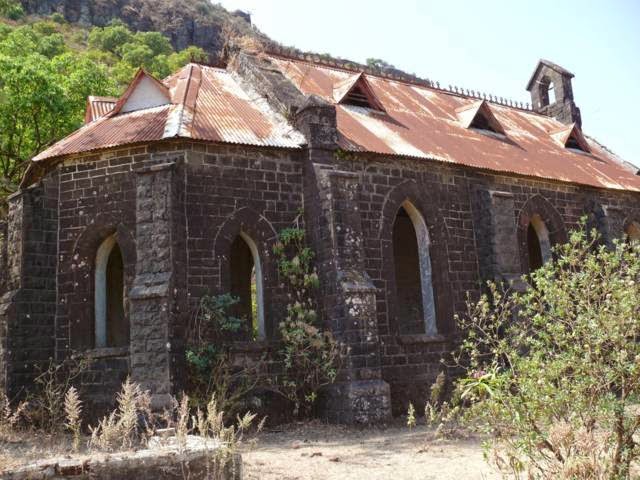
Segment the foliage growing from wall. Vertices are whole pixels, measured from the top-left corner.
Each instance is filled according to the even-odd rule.
[[[490,293],[476,303],[470,303],[468,314],[459,320],[461,329],[468,332],[457,357],[460,363],[467,366],[467,377],[458,384],[461,399],[472,404],[470,412],[494,437],[498,464],[515,474],[531,478],[581,478],[616,479],[629,477],[631,464],[637,460],[640,450],[637,442],[640,418],[637,407],[640,383],[640,243],[617,242],[611,250],[598,244],[595,234],[582,231],[571,232],[569,243],[556,248],[557,260],[547,263],[529,277],[529,288],[523,293],[504,291],[496,285],[490,285]]]
[[[247,323],[247,319],[237,318],[230,313],[239,300],[228,293],[216,296],[206,295],[201,298],[187,337],[186,359],[188,372],[187,384],[193,403],[204,404],[214,395],[221,408],[229,415],[235,415],[240,407],[240,402],[245,395],[255,388],[259,379],[260,362],[253,367],[237,368],[232,366],[229,344],[235,334]]]
[[[318,276],[313,266],[314,252],[306,245],[304,229],[298,225],[280,231],[278,241],[274,247],[281,279],[287,287],[289,298],[286,317],[278,326],[282,339],[282,348],[280,352],[283,362],[283,373],[279,382],[285,396],[294,403],[294,415],[309,415],[321,388],[335,381],[338,372],[341,349],[331,332],[323,330],[319,327],[316,300],[316,290],[319,285]]]

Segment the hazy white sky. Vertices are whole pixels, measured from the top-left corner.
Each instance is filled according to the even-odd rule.
[[[526,84],[539,58],[546,58],[575,73],[573,83],[575,100],[582,113],[584,131],[627,160],[640,166],[640,128],[634,119],[640,111],[640,0],[540,0],[536,1],[506,0],[467,1],[455,0],[351,0],[225,0],[218,2],[230,10],[241,9],[251,13],[254,24],[267,35],[283,44],[362,62],[369,57],[381,58],[401,69],[434,80],[530,103]]]

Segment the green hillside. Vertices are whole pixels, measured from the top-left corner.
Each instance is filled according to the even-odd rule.
[[[87,95],[119,95],[141,66],[161,79],[192,60],[206,61],[208,56],[202,48],[191,46],[176,52],[169,40],[159,32],[132,32],[123,22],[116,20],[104,27],[86,27],[68,23],[62,15],[57,13],[47,17],[24,16],[17,3],[0,0],[0,9],[4,15],[0,23],[0,197],[4,198],[16,189],[26,164],[35,154],[79,127],[83,123]]]

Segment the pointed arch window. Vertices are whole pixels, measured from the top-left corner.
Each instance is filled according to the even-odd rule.
[[[548,230],[539,214],[534,214],[527,228],[527,247],[529,263],[529,274],[541,267],[552,258],[551,247]]]
[[[430,242],[427,226],[421,214],[409,201],[403,203],[396,215],[393,227],[393,249],[396,285],[397,310],[400,334],[424,334],[433,335],[437,334],[437,329],[431,264],[429,248]]]
[[[114,234],[103,241],[97,251],[95,265],[95,285],[94,306],[95,310],[94,343],[96,348],[126,346],[129,342],[129,322],[125,313],[124,272],[122,253]]]
[[[258,249],[254,241],[246,233],[242,232],[236,236],[231,246],[230,265],[230,293],[239,300],[235,307],[235,316],[247,320],[242,330],[242,337],[246,339],[261,340],[266,338],[263,297],[263,280],[262,267]]]

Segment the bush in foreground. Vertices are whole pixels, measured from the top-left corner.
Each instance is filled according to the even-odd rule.
[[[619,479],[633,476],[633,467],[640,452],[637,441],[640,413],[637,404],[640,391],[640,244],[620,242],[610,249],[598,244],[594,234],[577,231],[571,234],[569,242],[555,249],[555,261],[548,263],[527,278],[529,285],[524,293],[507,292],[496,285],[490,285],[490,293],[469,306],[468,315],[459,320],[461,329],[467,333],[456,360],[467,369],[468,376],[457,384],[462,401],[471,403],[470,413],[492,435],[496,464],[518,476],[529,478],[594,479]]]

